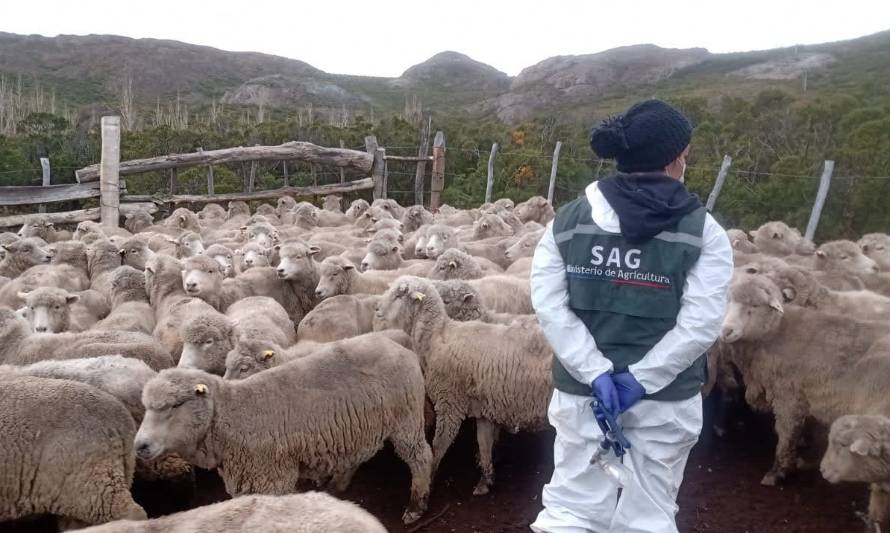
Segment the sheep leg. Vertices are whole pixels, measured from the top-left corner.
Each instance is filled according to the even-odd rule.
[[[422,424],[417,427],[394,435],[390,439],[396,453],[409,467],[412,477],[409,502],[402,518],[405,524],[409,524],[418,520],[427,509],[428,500],[432,476],[433,457],[429,446],[426,442]]]
[[[869,531],[873,531],[879,533],[883,530],[882,525],[886,526],[890,517],[890,486],[875,483],[870,486],[870,495],[868,511],[867,527]]]
[[[774,486],[782,482],[796,466],[797,448],[804,426],[807,413],[804,405],[799,400],[779,397],[773,400],[775,419],[775,429],[778,439],[773,467],[763,478],[761,484],[769,486]]]
[[[492,455],[493,447],[497,440],[499,434],[500,428],[489,420],[478,418],[476,422],[478,454],[478,465],[481,471],[481,476],[473,492],[474,495],[483,495],[488,493],[490,488],[494,482],[494,469]]]
[[[432,448],[433,452],[433,460],[432,477],[434,478],[442,459],[455,439],[461,424],[465,416],[463,412],[448,405],[443,402],[439,402],[434,405],[436,413],[436,425]]]

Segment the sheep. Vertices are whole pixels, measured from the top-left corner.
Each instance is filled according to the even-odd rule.
[[[345,214],[349,218],[356,220],[360,217],[370,208],[370,204],[366,200],[362,199],[355,199],[350,205]]]
[[[224,375],[226,354],[233,349],[235,340],[232,321],[222,313],[215,312],[187,318],[180,329],[183,345],[182,353],[177,366],[181,368],[193,368],[220,375]]]
[[[318,280],[314,293],[316,297],[320,300],[343,294],[383,294],[388,288],[390,282],[398,276],[391,271],[375,271],[363,273],[358,271],[352,263],[340,257],[328,257],[318,265]]]
[[[778,256],[801,255],[811,255],[816,249],[811,241],[803,238],[797,229],[791,228],[781,221],[772,221],[764,224],[757,229],[749,232],[753,244],[762,253]]]
[[[504,273],[507,274],[525,279],[529,279],[533,261],[533,257],[523,257],[511,263]]]
[[[211,222],[215,224],[220,223],[226,219],[227,214],[226,210],[221,205],[213,203],[206,203],[203,207],[197,214],[199,221],[204,225]]]
[[[265,296],[251,296],[237,301],[228,307],[225,314],[232,321],[234,338],[261,338],[283,346],[288,346],[297,342],[296,328],[283,307],[273,299]]]
[[[858,244],[865,255],[875,261],[881,271],[886,271],[890,270],[890,235],[883,233],[871,233],[863,236],[858,242]]]
[[[15,278],[33,266],[50,263],[52,257],[41,240],[31,237],[1,246],[6,254],[1,262],[0,260],[0,275],[11,278]]]
[[[510,264],[505,255],[508,245],[512,241],[508,238],[500,237],[462,243],[457,247],[473,256],[484,258],[496,264],[505,270]]]
[[[93,238],[101,237],[110,239],[115,238],[120,238],[125,240],[133,237],[132,233],[123,228],[113,227],[106,227],[95,221],[84,221],[77,224],[74,234],[72,235],[72,239],[82,241],[88,244],[87,241]]]
[[[43,217],[37,217],[24,224],[17,234],[19,238],[39,237],[47,243],[57,242],[70,240],[72,236],[70,232],[63,230],[57,230],[52,222]]]
[[[727,234],[730,240],[734,252],[740,252],[746,254],[751,254],[758,253],[760,249],[749,240],[748,235],[742,229],[728,229]]]
[[[79,242],[70,241],[61,243],[54,243],[46,248],[52,258],[50,264],[39,264],[29,268],[0,288],[0,306],[18,308],[24,303],[19,294],[41,286],[62,288],[70,292],[79,292],[89,288],[90,282],[86,272],[86,257],[85,246]]]
[[[326,195],[323,200],[323,205],[322,209],[325,210],[340,214],[344,214],[341,207],[341,203],[342,197],[335,195]]]
[[[404,215],[405,209],[401,206],[393,199],[375,199],[370,206],[373,208],[378,208],[390,214],[392,218],[401,219]]]
[[[730,360],[743,377],[746,386],[745,399],[753,408],[760,410],[772,410],[775,415],[775,430],[778,436],[774,463],[761,482],[766,485],[774,485],[783,480],[796,466],[796,446],[805,420],[809,416],[826,425],[843,414],[856,412],[854,398],[842,391],[856,390],[857,385],[871,396],[868,373],[875,373],[875,368],[858,367],[863,361],[881,359],[867,356],[873,351],[880,354],[888,348],[886,322],[856,319],[796,306],[782,306],[782,293],[768,278],[758,275],[740,274],[731,284],[731,302],[720,335],[721,343],[731,345]],[[864,396],[858,404],[868,403]],[[878,373],[886,376],[888,368]],[[851,380],[843,376],[857,376]]]
[[[40,333],[30,334],[28,322],[9,309],[0,308],[0,364],[28,364],[44,360],[57,360],[113,354],[117,354],[142,360],[155,370],[174,366],[169,352],[152,337],[138,333],[130,332],[89,330],[77,333]]]
[[[473,223],[473,240],[480,240],[495,237],[505,237],[515,235],[513,230],[500,216],[493,214],[485,214]]]
[[[242,273],[254,267],[272,266],[269,260],[269,249],[255,242],[250,242],[235,251],[236,261],[235,265],[237,273]]]
[[[436,259],[435,265],[429,272],[429,278],[440,280],[463,279],[463,280],[478,279],[488,275],[503,273],[500,267],[481,258],[476,258],[458,249],[448,249]]]
[[[390,230],[395,231],[401,234],[404,227],[401,221],[391,218],[384,218],[373,222],[371,227],[366,228],[366,233],[375,234],[381,231]]]
[[[339,490],[361,464],[371,458],[389,439],[399,457],[408,464],[412,474],[411,495],[403,519],[406,524],[418,520],[426,508],[430,484],[431,452],[423,436],[424,382],[416,354],[391,341],[384,349],[356,346],[348,350],[334,346],[264,372],[243,381],[227,381],[199,370],[177,368],[164,371],[146,385],[142,399],[147,411],[135,439],[137,456],[147,461],[167,452],[174,452],[201,468],[218,470],[230,496],[252,493],[283,494],[293,492],[300,477],[319,480],[331,477],[333,486]]]
[[[410,271],[411,274],[424,275],[429,272],[433,265],[432,261],[422,260],[404,260],[401,255],[401,248],[396,241],[386,240],[377,240],[369,243],[367,247],[367,251],[361,262],[361,269],[364,273],[370,270],[395,270],[402,269]]]
[[[123,518],[144,520],[147,514],[132,498],[130,491],[135,468],[133,440],[136,429],[134,421],[122,403],[110,395],[94,387],[74,381],[14,375],[10,378],[0,377],[3,393],[0,398],[0,447],[5,457],[0,463],[0,522],[35,514],[48,513],[87,524],[96,524]]]
[[[286,195],[282,195],[277,198],[276,203],[276,214],[280,217],[294,208],[296,204],[296,202],[293,197]]]
[[[39,287],[31,291],[18,294],[25,302],[24,315],[30,325],[31,330],[38,333],[80,332],[90,328],[102,318],[108,315],[110,311],[108,304],[104,296],[92,290],[77,294],[73,294],[63,289],[52,287]]]
[[[239,533],[251,531],[261,531],[265,533],[387,533],[385,529],[376,518],[354,503],[337,499],[323,492],[308,492],[299,494],[279,496],[263,495],[245,495],[225,501],[142,522],[118,521],[82,530],[82,533],[192,533],[196,531],[212,531],[216,533]]]
[[[352,337],[372,331],[373,318],[374,312],[379,296],[373,295],[362,295],[340,294],[324,300],[304,317],[298,326],[297,336],[301,341],[308,340],[319,342],[329,342]]]
[[[533,256],[537,244],[543,235],[543,231],[539,232],[533,232],[524,234],[510,246],[505,250],[504,255],[507,261],[512,263],[521,258]]]
[[[104,295],[110,301],[112,293],[111,286],[111,279],[113,271],[121,265],[121,257],[118,246],[106,240],[98,240],[87,247],[88,270],[90,278],[90,288]]]
[[[873,319],[882,318],[890,315],[890,298],[866,290],[852,291],[834,291],[821,284],[811,272],[801,267],[787,266],[772,271],[766,274],[775,284],[782,294],[785,303],[789,303],[821,310],[837,314],[866,319]]]
[[[112,309],[109,315],[95,324],[92,328],[97,330],[130,331],[151,335],[156,328],[156,320],[154,311],[149,303],[145,287],[145,277],[144,273],[132,267],[126,266],[116,268],[112,275]]]
[[[88,358],[44,361],[24,366],[0,365],[0,375],[7,377],[10,373],[52,379],[67,379],[91,385],[117,398],[127,409],[137,424],[143,419],[144,408],[141,402],[142,388],[146,382],[158,374],[142,361],[117,355],[108,355]]]
[[[435,221],[434,216],[421,205],[416,205],[406,208],[403,215],[400,219],[403,226],[403,231],[412,232],[417,230],[424,225],[431,225]]]
[[[135,234],[145,230],[153,225],[154,221],[152,215],[148,212],[142,209],[135,211],[126,213],[125,218],[124,227],[133,234]]]
[[[858,275],[865,275],[876,274],[878,269],[877,263],[865,255],[856,243],[846,240],[840,240],[823,243],[815,252],[814,259],[814,267],[816,271],[843,272]]]
[[[145,288],[149,301],[155,312],[156,325],[152,333],[178,362],[182,349],[182,339],[179,332],[179,327],[186,317],[203,315],[216,310],[201,299],[187,296],[182,285],[182,266],[178,259],[160,254],[148,260],[145,266]]]
[[[497,313],[528,314],[535,313],[531,304],[529,283],[527,279],[524,280],[510,275],[493,275],[481,279],[469,280],[469,285],[479,292],[482,303],[489,309]]]
[[[547,427],[546,416],[548,403],[552,388],[550,369],[553,355],[548,343],[539,328],[452,321],[446,315],[442,299],[429,281],[407,276],[398,279],[382,298],[375,316],[375,330],[394,328],[401,329],[411,336],[415,350],[425,363],[424,372],[427,392],[436,412],[436,428],[433,443],[433,473],[453,441],[462,421],[469,416],[476,419],[481,475],[473,494],[486,494],[495,480],[491,454],[500,426],[514,432],[522,429],[537,431]]]
[[[544,225],[554,218],[554,209],[550,203],[546,198],[539,196],[535,196],[515,206],[513,210],[514,214],[523,222],[534,221]]]
[[[178,230],[189,230],[195,232],[200,232],[201,229],[198,216],[193,212],[186,208],[176,208],[167,218],[163,220],[162,225],[168,228],[172,228]]]
[[[512,199],[508,198],[500,198],[494,202],[493,205],[507,211],[514,209],[515,205]]]
[[[248,204],[243,201],[230,201],[227,205],[227,212],[226,221],[223,225],[224,229],[238,228],[244,225],[250,216],[250,210]]]
[[[235,253],[229,248],[220,244],[213,244],[204,251],[204,255],[217,261],[223,270],[223,274],[227,277],[232,277],[236,274],[235,261]]]
[[[192,231],[187,231],[174,240],[178,258],[186,258],[198,255],[203,254],[205,250],[204,244],[200,235]]]
[[[121,258],[121,264],[135,268],[139,270],[144,270],[147,261],[157,253],[151,250],[146,242],[139,238],[133,238],[122,243],[118,251]]]
[[[447,249],[458,247],[458,241],[453,228],[440,224],[436,224],[426,228],[424,246],[424,256],[430,259],[435,259]],[[419,240],[417,245],[420,246]]]

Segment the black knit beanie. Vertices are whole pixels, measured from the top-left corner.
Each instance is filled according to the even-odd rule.
[[[653,99],[640,102],[634,105],[623,114],[605,121],[591,132],[590,146],[599,157],[610,159],[617,159],[617,171],[627,173],[662,171],[666,166],[677,158],[689,144],[692,136],[692,127],[688,119],[678,110],[663,101]]]

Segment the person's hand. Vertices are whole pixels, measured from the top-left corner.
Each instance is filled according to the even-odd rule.
[[[612,382],[617,392],[618,400],[618,414],[625,412],[640,400],[645,394],[645,390],[642,385],[638,382],[630,372],[612,374]]]
[[[593,380],[591,387],[593,395],[602,405],[605,410],[615,417],[619,414],[619,397],[612,376],[609,372],[605,372]]]

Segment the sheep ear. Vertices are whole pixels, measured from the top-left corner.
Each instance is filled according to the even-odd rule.
[[[471,293],[467,293],[462,296],[462,300],[465,302],[467,302],[473,299],[474,297],[475,296]]]
[[[781,237],[781,236],[778,232],[774,232],[772,235],[772,238],[775,239],[780,239]]]
[[[747,232],[750,237],[752,238],[756,238],[756,234],[755,230],[751,230]]]
[[[80,297],[79,295],[73,294],[74,295],[70,295],[66,296],[66,303],[70,305],[75,303],[79,301]]]
[[[731,247],[735,248],[735,246],[736,248],[741,240],[742,239],[735,239],[731,241]]]
[[[759,268],[755,265],[751,264],[753,265],[750,265],[746,266],[744,271],[749,274],[756,274],[759,272]]]
[[[796,292],[792,287],[787,287],[782,290],[783,298],[786,303],[793,301],[796,296]]]
[[[242,254],[242,250],[240,249],[236,249],[233,253],[234,255],[238,255]]]
[[[451,261],[450,263],[449,261],[449,267],[453,269],[456,268],[457,268],[457,263],[455,261]]]
[[[247,231],[248,227],[249,226],[242,226],[238,229],[242,232],[243,232]]]
[[[865,253],[867,253],[869,249],[869,245],[867,244],[865,244],[861,246],[861,250]]]
[[[279,244],[277,244],[272,247],[272,249],[274,249],[276,251],[280,251],[281,245]]]
[[[826,253],[822,250],[816,250],[815,253],[816,256],[822,258],[826,257]]]
[[[186,216],[184,215],[179,215],[179,217],[180,221],[185,222],[186,220]]]
[[[399,247],[397,245],[393,245],[391,249],[392,252],[397,252],[399,251]]]
[[[351,264],[347,264],[343,266],[344,271],[345,270],[351,270],[355,269],[355,266]]]
[[[19,291],[17,294],[18,298],[22,299],[26,299],[30,291],[29,290],[25,290],[23,291]]]
[[[123,249],[119,249],[118,252],[120,256],[124,256],[126,254],[126,250],[122,248]]]
[[[420,302],[424,301],[425,297],[427,296],[423,293],[418,291],[416,291],[412,294],[412,298]]]
[[[317,246],[309,246],[308,253],[313,256],[321,252],[321,248]]]
[[[207,390],[207,386],[204,383],[200,383],[195,385],[194,390],[195,394],[200,396],[206,394]]]
[[[781,314],[785,313],[784,312],[784,309],[782,303],[778,301],[779,300],[774,298],[769,301],[769,307]]]
[[[263,359],[268,360],[274,357],[276,353],[272,350],[266,350],[262,352],[262,355]]]
[[[876,446],[872,446],[866,439],[862,438],[858,438],[851,444],[850,449],[851,452],[857,455],[865,456],[872,455],[877,455],[877,451]]]

